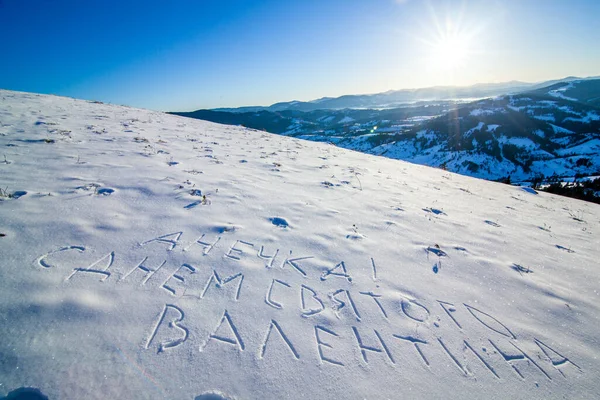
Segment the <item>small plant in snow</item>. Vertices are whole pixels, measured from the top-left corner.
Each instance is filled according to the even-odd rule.
[[[167,163],[169,166],[173,166],[179,164],[178,162],[174,161],[172,155]]]
[[[8,191],[8,187],[7,187],[4,189],[0,188],[0,198],[13,198],[13,194],[9,192]]]
[[[350,168],[349,171],[349,172],[353,174],[359,183],[360,189],[361,192],[363,189],[362,184],[358,176],[359,174],[354,168]]]
[[[425,251],[427,255],[427,259],[429,260],[429,253],[436,255],[438,259],[437,260],[433,266],[432,269],[435,274],[437,274],[442,267],[442,257],[449,257],[447,253],[441,249],[440,245],[436,243],[432,246],[426,247]]]
[[[193,175],[203,174],[203,172],[202,171],[192,170],[187,170],[183,172],[189,173]]]
[[[513,269],[517,271],[520,275],[532,273],[534,272],[528,267],[524,267],[518,264],[514,264],[510,267]]]
[[[576,212],[569,211],[569,216],[574,220],[580,222],[584,222],[583,217],[583,212],[580,210]]]
[[[544,224],[543,228],[541,225],[539,228],[540,229],[547,232],[550,232],[551,226],[550,226],[545,223]]]

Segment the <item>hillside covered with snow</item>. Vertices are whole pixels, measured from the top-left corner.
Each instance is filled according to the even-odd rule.
[[[213,392],[213,398],[476,399],[595,399],[600,391],[599,303],[600,209],[598,205],[477,179],[330,145],[161,113],[58,97],[0,91],[0,386],[0,397],[22,387],[35,387],[50,398],[201,399]],[[490,120],[468,140],[479,143],[482,132],[503,132]],[[497,106],[507,110],[524,106],[512,97]],[[493,118],[469,109],[466,116]]]
[[[329,142],[341,147],[430,166],[441,167],[460,174],[492,180],[511,178],[513,182],[530,182],[535,179],[552,177],[557,180],[571,180],[577,176],[597,176],[600,172],[600,79],[570,79],[548,82],[547,86],[521,88],[521,92],[509,94],[509,87],[502,95],[480,100],[444,100],[424,101],[391,109],[324,109],[305,112],[297,110],[268,110],[226,112],[207,110],[175,114],[222,123],[245,126],[314,141]]]
[[[482,100],[462,106],[439,117],[429,120],[399,135],[383,138],[380,146],[367,149],[372,153],[433,166],[443,166],[452,171],[467,175],[494,180],[510,176],[516,181],[529,180],[537,176],[549,177],[554,175],[558,178],[595,175],[600,171],[600,109],[596,104],[597,98],[569,97],[562,93],[579,93],[593,91],[594,95],[600,95],[600,79],[557,84],[537,91]]]

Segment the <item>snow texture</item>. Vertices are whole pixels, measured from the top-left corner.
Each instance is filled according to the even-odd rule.
[[[600,212],[598,205],[449,173],[445,171],[239,127],[226,126],[154,112],[57,97],[0,91],[0,145],[6,158],[0,164],[0,307],[0,397],[23,387],[36,387],[50,399],[236,399],[327,398],[530,399],[595,398],[600,390],[598,243]]]

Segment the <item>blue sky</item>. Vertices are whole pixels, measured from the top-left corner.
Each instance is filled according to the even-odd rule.
[[[600,0],[420,0],[159,0],[0,0],[0,88],[62,95],[161,110],[190,110],[204,108],[271,104],[278,101],[309,100],[325,96],[380,92],[394,89],[516,80],[539,81],[572,75],[583,76],[600,75],[600,23]]]

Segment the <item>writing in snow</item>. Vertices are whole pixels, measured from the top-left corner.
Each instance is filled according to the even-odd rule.
[[[459,337],[461,351],[456,349],[456,337],[447,339],[434,332],[415,334],[395,332],[387,326],[375,327],[362,324],[360,301],[368,300],[373,303],[383,319],[389,322],[391,311],[431,331],[432,307],[409,296],[400,296],[399,307],[385,309],[381,293],[343,288],[331,291],[325,296],[307,284],[293,284],[281,279],[271,278],[265,285],[264,304],[273,309],[283,310],[283,306],[275,294],[278,287],[297,290],[299,298],[298,316],[314,322],[284,326],[275,316],[266,323],[262,342],[251,343],[245,338],[236,315],[226,309],[207,336],[199,339],[198,352],[210,351],[212,342],[223,344],[261,359],[267,357],[270,344],[275,341],[288,350],[291,358],[299,360],[307,355],[301,353],[290,332],[309,326],[313,345],[313,355],[318,363],[344,368],[350,359],[339,352],[355,351],[360,355],[359,360],[368,365],[370,357],[377,355],[393,366],[399,361],[399,351],[412,353],[422,364],[424,368],[436,368],[435,360],[442,354],[464,375],[472,375],[468,362],[475,362],[495,378],[500,379],[498,363],[505,363],[519,379],[526,379],[525,368],[552,380],[551,369],[566,377],[567,367],[582,372],[580,367],[545,341],[533,337],[532,344],[539,350],[537,355],[527,350],[508,327],[489,313],[465,303],[461,307],[470,318],[492,335],[487,341],[491,347],[478,345],[469,338]],[[174,304],[166,304],[159,312],[144,341],[144,350],[154,349],[159,354],[166,351],[171,351],[191,340],[189,326],[195,322],[187,318],[183,308]],[[196,297],[201,301],[210,290],[224,292],[231,287],[233,301],[239,301],[243,289],[244,271],[223,277],[214,269]],[[103,283],[112,277],[116,254],[112,251],[86,267],[74,267],[64,281],[69,281],[79,275],[97,275]],[[175,269],[158,287],[175,297],[186,282],[186,276],[197,273],[197,267],[184,263]],[[140,285],[145,286],[152,277],[166,265],[166,261],[154,267],[147,266],[147,256],[140,263],[121,274],[119,281],[139,279]],[[464,334],[464,322],[457,317],[457,307],[452,303],[435,299],[436,308],[449,324]],[[85,253],[85,246],[67,246],[46,253],[36,260],[38,265],[44,269],[54,268],[53,255],[65,252]],[[325,281],[331,278],[341,278],[352,284],[352,279],[343,260],[321,274],[318,281]],[[343,312],[355,319],[354,325],[333,326],[318,319],[319,314],[332,310],[339,319]],[[170,252],[177,246],[183,233],[178,232],[157,237],[141,243],[142,247],[151,243],[163,243]],[[281,268],[289,267],[306,279],[307,274],[301,263],[313,257],[292,257],[283,257]],[[254,244],[237,239],[223,256],[238,261],[243,253],[242,247],[255,248]],[[203,235],[182,250],[187,251],[194,245],[200,245],[207,256],[221,240],[220,236],[210,242]],[[279,253],[278,249],[271,255],[265,254],[264,246],[260,246],[255,255],[264,261],[266,269],[272,268]],[[377,267],[374,259],[370,259],[372,280],[377,281]],[[432,326],[439,327],[439,316]],[[249,351],[249,347],[254,347],[257,351]]]

